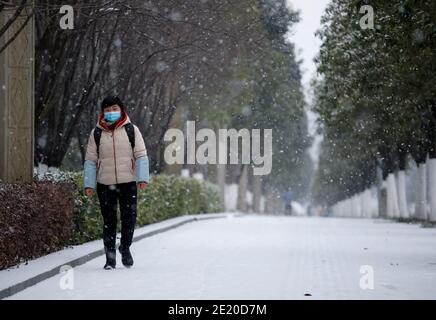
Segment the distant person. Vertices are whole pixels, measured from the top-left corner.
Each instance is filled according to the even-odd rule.
[[[293,194],[289,188],[287,191],[282,194],[282,196],[285,206],[285,215],[292,215],[292,208]]]
[[[307,208],[307,216],[312,216],[312,206],[310,203]]]
[[[96,189],[104,222],[103,233],[103,240],[106,257],[106,263],[103,268],[107,270],[116,268],[116,251],[117,207],[119,201],[121,216],[121,243],[119,247],[123,265],[130,268],[134,262],[130,251],[136,222],[137,188],[145,189],[149,180],[149,167],[145,144],[141,133],[137,127],[132,124],[121,100],[116,96],[108,96],[103,100],[96,127],[91,132],[88,142],[84,166],[84,187],[86,196],[91,197]]]

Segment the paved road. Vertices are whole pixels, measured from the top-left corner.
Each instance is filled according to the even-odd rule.
[[[194,222],[140,241],[131,246],[136,262],[132,269],[124,269],[118,256],[117,270],[103,271],[104,257],[100,257],[74,269],[74,289],[60,289],[61,274],[15,295],[12,299],[329,299],[436,299],[436,229],[424,229],[414,225],[408,225],[379,220],[261,216],[247,216]],[[363,290],[359,284],[370,286],[373,272],[374,288]]]

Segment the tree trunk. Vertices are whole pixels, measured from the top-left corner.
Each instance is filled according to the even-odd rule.
[[[387,192],[386,188],[380,188],[379,190],[378,197],[379,197],[378,201],[378,205],[379,217],[383,218],[387,218]]]
[[[386,196],[385,189],[383,186],[383,178],[382,169],[378,167],[377,170],[377,189],[378,207],[377,212],[378,210],[378,217],[385,218],[386,216]]]
[[[396,180],[397,182],[398,195],[399,213],[401,218],[409,218],[409,212],[407,203],[406,190],[406,177],[404,169],[397,172]]]
[[[247,212],[247,207],[246,196],[247,192],[248,176],[248,166],[246,165],[242,165],[241,172],[240,181],[239,179],[238,199],[238,205],[237,207],[239,211],[243,212]]]
[[[390,173],[387,178],[386,180],[387,186],[387,216],[390,218],[396,218],[400,216],[399,212],[398,197],[395,175],[394,173]]]
[[[261,192],[262,188],[262,182],[261,177],[257,175],[253,175],[253,211],[256,213],[261,213],[261,207],[260,209],[261,201],[261,196],[262,196]]]
[[[275,201],[274,193],[270,188],[267,192],[265,202],[265,208],[264,212],[268,214],[273,214],[274,212],[274,199]]]
[[[84,135],[80,133],[80,127],[78,127],[76,133],[76,134],[78,141],[79,148],[81,156],[82,164],[85,162],[86,151],[87,145],[87,140],[85,140],[85,136]]]
[[[428,160],[429,182],[429,192],[428,199],[429,197],[430,210],[429,215],[428,217],[430,221],[436,221],[436,158],[431,158]]]
[[[217,146],[219,150],[216,150],[218,157],[218,162],[216,166],[217,173],[216,171],[217,185],[219,186],[220,194],[222,200],[225,205],[226,203],[225,195],[226,173],[227,153],[226,153],[222,151],[226,149],[227,141],[227,140],[218,135],[219,129],[215,128],[216,133],[219,137]],[[225,126],[221,126],[224,127],[225,129]]]
[[[366,189],[361,195],[361,202],[362,212],[362,216],[366,218],[372,218],[372,209],[373,211],[372,202],[371,189]]]
[[[428,151],[429,155],[428,163],[429,195],[428,195],[430,207],[429,215],[428,217],[430,221],[436,221],[436,100],[431,103],[431,122],[429,133],[429,140],[430,146]]]
[[[427,216],[426,212],[427,200],[427,186],[426,179],[427,181],[426,172],[426,164],[424,163],[419,163],[418,166],[417,181],[416,194],[416,198],[415,217],[418,219],[425,220]]]
[[[216,174],[217,184],[219,188],[220,193],[220,197],[222,201],[223,204],[226,204],[225,194],[226,166],[225,164],[217,164],[216,167]]]
[[[397,190],[394,173],[397,169],[396,164],[398,165],[396,156],[399,154],[389,149],[384,149],[380,151],[383,158],[381,164],[383,184],[386,186],[386,217],[389,218],[399,217],[398,195]]]

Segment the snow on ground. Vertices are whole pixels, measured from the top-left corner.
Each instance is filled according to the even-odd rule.
[[[436,299],[436,229],[424,229],[414,225],[401,224],[382,220],[265,216],[249,215],[242,217],[234,217],[193,222],[139,241],[131,247],[136,262],[132,269],[122,267],[119,255],[117,270],[106,271],[102,269],[105,257],[100,257],[74,269],[74,290],[60,290],[61,275],[48,279],[9,298],[14,299],[419,299]],[[370,265],[374,272],[374,289],[362,290],[359,285],[362,276],[360,267]]]
[[[102,240],[96,240],[57,251],[41,257],[8,269],[0,271],[0,290],[3,290],[18,283],[25,281],[38,275],[53,269],[57,269],[68,262],[93,253],[94,252],[103,249]],[[214,218],[237,215],[237,213],[212,213],[205,215],[206,214],[187,215],[179,216],[141,227],[135,230],[134,237],[140,237],[150,233],[176,225],[193,219]],[[120,239],[120,233],[116,236]]]

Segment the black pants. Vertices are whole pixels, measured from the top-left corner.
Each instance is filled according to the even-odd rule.
[[[113,185],[104,185],[97,182],[97,191],[104,223],[103,232],[103,241],[105,246],[112,250],[115,250],[117,223],[117,213],[118,201],[120,205],[121,219],[121,245],[124,247],[129,247],[132,242],[136,219],[137,193],[137,189],[136,182],[130,182]]]

